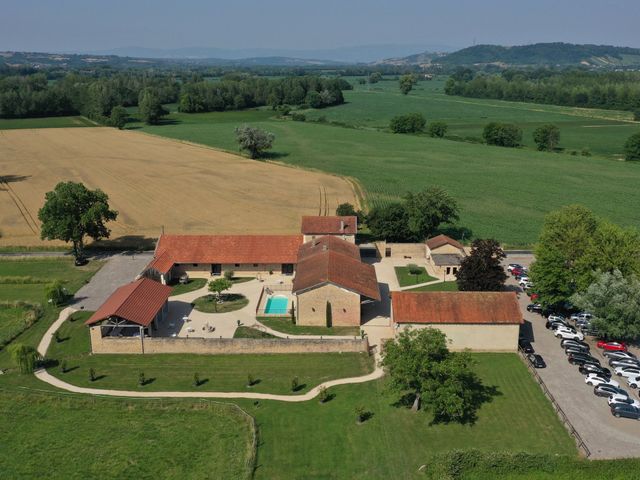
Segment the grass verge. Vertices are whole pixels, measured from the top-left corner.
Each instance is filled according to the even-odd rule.
[[[415,271],[420,270],[420,273],[416,274],[411,273],[410,267],[406,266],[396,266],[394,269],[400,286],[403,287],[423,283],[434,281],[438,279],[429,275],[424,267],[420,267]]]
[[[341,335],[360,336],[360,327],[338,327],[305,326],[293,324],[290,317],[257,317],[257,320],[264,325],[272,329],[285,334],[296,335]]]

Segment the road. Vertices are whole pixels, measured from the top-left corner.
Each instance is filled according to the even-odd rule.
[[[640,422],[629,419],[612,417],[605,398],[593,395],[593,388],[584,383],[584,376],[580,374],[577,367],[568,363],[566,355],[560,345],[560,341],[545,326],[546,319],[539,315],[527,312],[526,307],[530,302],[526,294],[521,293],[519,300],[525,321],[524,332],[530,335],[533,347],[537,353],[543,356],[547,365],[547,369],[537,369],[540,376],[568,418],[589,448],[594,459],[606,459],[630,457],[640,457]],[[507,263],[520,263],[528,266],[534,258],[530,255],[508,255]],[[604,358],[595,346],[594,338],[587,338],[591,346],[591,352],[600,359],[601,363],[608,366]],[[628,388],[620,381],[621,386],[627,390],[633,398],[638,398],[638,392]],[[516,286],[515,280],[510,279],[507,284]]]

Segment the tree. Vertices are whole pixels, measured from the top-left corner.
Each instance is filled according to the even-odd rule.
[[[402,76],[399,80],[399,84],[400,90],[402,94],[407,95],[413,88],[413,87],[417,82],[417,78],[412,74],[407,74]]]
[[[628,138],[624,145],[625,160],[630,161],[640,161],[640,133],[637,133]]]
[[[475,420],[475,413],[485,394],[484,389],[477,375],[473,370],[474,362],[468,353],[450,353],[447,347],[445,334],[436,328],[402,330],[394,339],[386,342],[382,363],[388,374],[389,379],[388,388],[399,396],[402,403],[413,402],[414,410],[418,410],[421,401],[433,412],[435,422],[467,422]]]
[[[109,119],[109,125],[110,125],[119,129],[123,129],[127,122],[128,118],[128,112],[123,106],[117,105],[112,108],[111,113]]]
[[[603,337],[619,340],[636,341],[640,336],[640,281],[634,276],[625,278],[619,270],[611,272],[599,272],[594,282],[582,293],[577,293],[570,298],[573,304],[582,309],[591,313],[594,317],[591,323]]]
[[[326,327],[330,329],[333,325],[332,324],[332,306],[331,304],[328,300],[326,303]]]
[[[378,83],[381,79],[382,81],[382,74],[379,72],[373,72],[369,75],[368,80],[369,84],[373,84]]]
[[[357,214],[355,208],[352,204],[348,203],[341,203],[336,209],[336,215],[341,216],[356,216]]]
[[[209,282],[208,287],[209,291],[216,294],[216,303],[222,301],[221,298],[222,292],[223,292],[231,288],[233,285],[231,281],[225,278],[219,278]],[[218,306],[214,305],[215,309]]]
[[[411,240],[412,234],[408,227],[409,217],[407,210],[404,204],[398,203],[392,203],[382,206],[374,207],[367,216],[367,224],[374,238],[379,239],[383,239],[389,242],[401,242]]]
[[[20,373],[25,374],[32,374],[41,357],[35,348],[31,346],[18,343],[17,344],[13,344],[8,347],[13,362],[19,367]]]
[[[146,89],[141,92],[138,105],[139,112],[144,122],[151,125],[158,124],[161,118],[169,113],[168,111],[164,109],[158,95],[153,91],[149,89]]]
[[[539,127],[534,130],[533,135],[534,142],[535,142],[539,151],[554,151],[559,142],[560,136],[559,128],[555,125],[551,124],[547,124]]]
[[[494,145],[506,147],[515,147],[519,146],[522,140],[522,130],[514,124],[509,124],[496,122],[492,122],[484,126],[483,133],[483,138],[486,143],[490,145]]]
[[[416,241],[421,241],[431,236],[442,223],[450,223],[459,219],[459,208],[457,202],[441,187],[433,186],[417,193],[408,193],[405,197],[405,204],[408,216],[408,228],[411,233],[411,237]]]
[[[234,271],[232,270],[226,270],[224,273],[224,278],[229,281],[232,282],[234,277]]]
[[[436,121],[430,123],[427,130],[428,134],[432,137],[437,138],[443,138],[448,130],[448,125],[444,122],[440,121]]]
[[[45,297],[49,303],[55,306],[58,306],[64,303],[67,297],[67,293],[65,288],[60,280],[56,280],[50,284],[46,288],[45,293]]]
[[[463,259],[457,274],[457,280],[458,290],[463,291],[499,291],[503,289],[507,276],[501,262],[506,256],[497,240],[491,239],[476,239],[472,244],[470,255]]]
[[[634,121],[640,121],[640,109],[633,111],[633,117]]]
[[[422,132],[426,124],[426,120],[422,114],[418,113],[410,113],[410,114],[395,116],[390,120],[390,130],[394,133],[415,133]]]
[[[82,183],[70,182],[62,182],[57,184],[53,191],[46,193],[44,206],[38,211],[38,218],[42,222],[41,231],[41,239],[60,240],[67,242],[72,242],[75,258],[82,256],[85,235],[95,240],[109,237],[110,231],[105,224],[117,218],[118,212],[110,209],[107,195],[99,189],[89,190]]]
[[[275,135],[259,128],[246,125],[235,128],[236,139],[242,151],[247,151],[252,159],[259,158],[265,150],[272,148],[273,142],[275,139]]]

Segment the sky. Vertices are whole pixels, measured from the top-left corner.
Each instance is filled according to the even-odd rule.
[[[92,51],[134,46],[152,48],[212,47],[230,49],[257,48],[319,49],[378,44],[444,45],[461,48],[476,43],[512,45],[556,41],[640,47],[640,0],[438,0],[321,0],[148,0],[0,0],[0,50],[55,52]]]

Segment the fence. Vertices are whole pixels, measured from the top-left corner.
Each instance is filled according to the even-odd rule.
[[[283,283],[281,284],[271,284],[263,286],[256,307],[256,317],[262,316],[273,317],[290,317],[294,314],[292,313],[293,305],[290,298],[289,299],[293,286],[289,283]],[[266,312],[266,304],[270,295],[271,295],[275,292],[286,292],[288,299],[287,307],[282,310],[284,311],[274,311]],[[289,304],[291,304],[291,308],[289,308]]]
[[[518,346],[518,352],[520,357],[541,387],[544,393],[550,401],[563,424],[570,434],[575,438],[578,448],[584,452],[586,458],[590,457],[591,453],[588,447],[553,396],[538,373],[528,360],[525,355],[522,349]]]

